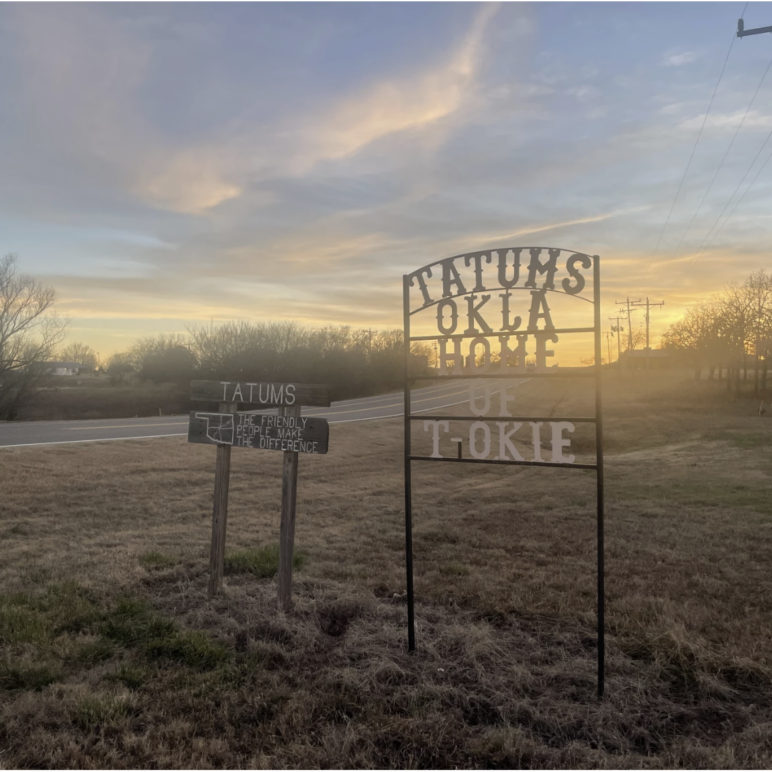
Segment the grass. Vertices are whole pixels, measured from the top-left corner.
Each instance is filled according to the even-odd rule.
[[[742,449],[769,448],[772,440],[767,432],[744,432],[733,429],[719,429],[705,432],[704,437],[709,440],[716,441],[723,441]]]
[[[123,663],[105,677],[107,681],[120,684],[132,690],[140,689],[148,680],[151,676],[148,670],[144,669],[140,666]]]
[[[157,551],[149,551],[139,556],[138,561],[143,567],[149,570],[171,568],[178,562],[173,558]]]
[[[49,664],[12,662],[9,657],[4,663],[0,664],[0,688],[6,691],[34,691],[39,690],[61,678],[61,670],[54,665]]]
[[[125,718],[130,713],[130,705],[124,700],[120,699],[113,695],[106,695],[98,697],[85,697],[76,704],[75,709],[72,713],[72,723],[82,730],[87,732],[101,729],[106,725],[113,723]]]
[[[455,563],[450,563],[439,568],[440,573],[446,576],[465,576],[469,575],[470,571],[468,567]]]
[[[261,547],[243,550],[229,554],[225,558],[225,566],[226,572],[235,574],[246,573],[259,578],[271,578],[277,574],[279,562],[279,544],[268,544]],[[293,570],[300,570],[305,564],[308,556],[302,551],[296,548],[293,552]]]
[[[0,598],[0,643],[3,647],[4,660],[0,662],[0,687],[9,692],[37,690],[78,673],[119,659],[127,655],[140,662],[162,665],[171,661],[200,670],[211,670],[227,660],[228,652],[202,632],[195,630],[181,630],[175,622],[154,611],[145,599],[124,596],[115,600],[85,590],[74,582],[49,584],[42,592],[18,593]],[[112,679],[137,687],[137,665],[123,663]]]
[[[157,613],[144,601],[134,598],[124,598],[105,616],[98,629],[103,637],[125,648],[135,649],[149,660],[173,660],[199,669],[212,669],[227,658],[227,653],[222,646],[212,642],[206,635],[198,631],[179,631],[173,621]]]
[[[18,525],[22,530],[4,542],[0,604],[0,747],[8,767],[543,768],[768,768],[772,763],[772,656],[769,652],[772,522],[769,504],[772,425],[749,401],[728,401],[721,384],[675,382],[643,390],[639,382],[616,381],[606,384],[607,683],[605,701],[595,699],[594,481],[592,472],[416,464],[413,494],[417,653],[407,653],[400,420],[332,426],[329,455],[300,459],[294,608],[286,614],[276,611],[276,547],[279,529],[281,454],[233,452],[224,594],[210,601],[206,592],[214,452],[176,439],[5,450],[0,534]],[[556,404],[558,384],[539,384],[520,393],[518,408],[536,415]],[[559,411],[582,416],[592,397],[577,386]]]

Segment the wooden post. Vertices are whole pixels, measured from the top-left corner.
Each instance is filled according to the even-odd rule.
[[[282,504],[281,515],[277,597],[279,609],[287,612],[292,606],[292,585],[294,538],[296,514],[298,459],[298,452],[284,451],[282,486]],[[280,415],[299,418],[301,414],[301,408],[297,406],[280,408]]]
[[[210,574],[207,593],[211,597],[221,592],[224,569],[224,561],[230,469],[231,445],[222,444],[217,446],[211,545],[210,560]],[[237,403],[222,402],[219,409],[221,413],[235,413],[237,409]]]

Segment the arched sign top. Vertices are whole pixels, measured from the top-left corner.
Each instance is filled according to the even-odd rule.
[[[573,295],[564,291],[556,289],[546,289],[542,287],[533,288],[521,286],[521,287],[502,288],[494,286],[489,286],[480,290],[476,289],[461,293],[456,293],[447,297],[456,298],[473,295],[477,292],[484,291],[494,291],[500,289],[504,289],[508,292],[517,291],[526,291],[542,293],[548,292],[560,294],[592,304],[594,304],[594,300],[590,297],[583,297],[579,295]],[[430,303],[425,304],[409,312],[411,316],[441,303],[446,299],[441,297],[441,298],[434,300]]]
[[[594,292],[588,297],[582,296],[587,287],[587,279],[592,277],[593,265],[597,256],[560,248],[542,247],[502,247],[494,249],[466,253],[433,262],[407,275],[407,287],[416,289],[420,296],[420,305],[410,310],[410,315],[435,305],[443,300],[493,290],[525,290],[558,292],[594,304]]]

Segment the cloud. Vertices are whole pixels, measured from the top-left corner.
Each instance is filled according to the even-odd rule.
[[[306,146],[296,160],[300,171],[306,171],[322,160],[338,159],[350,156],[378,139],[407,130],[419,130],[435,123],[457,111],[462,105],[473,83],[482,55],[485,30],[499,9],[499,4],[484,4],[477,13],[468,32],[457,53],[446,63],[437,69],[407,80],[384,80],[369,87],[366,91],[349,96],[318,120],[309,121],[314,131],[307,132],[303,138]]]
[[[582,100],[588,97],[598,97],[601,93],[598,89],[590,85],[584,84],[571,87],[566,90],[566,94],[574,97],[580,100]]]
[[[179,248],[178,244],[170,243],[162,240],[154,236],[126,231],[116,230],[108,228],[92,228],[85,234],[89,239],[100,241],[122,243],[148,248],[154,248],[168,250],[173,250]]]
[[[170,24],[160,17],[101,11],[92,7],[74,6],[64,11],[56,8],[42,14],[38,8],[21,8],[12,18],[25,66],[20,68],[27,120],[26,134],[49,139],[38,142],[36,166],[48,162],[60,169],[69,165],[79,173],[70,175],[80,182],[86,170],[101,183],[156,208],[198,215],[240,194],[242,185],[238,155],[225,136],[203,140],[192,131],[183,141],[164,130],[165,115],[152,112],[153,87],[160,77],[157,66],[160,57],[168,54],[186,65],[212,36],[200,24]],[[157,34],[164,31],[162,52]]]
[[[84,6],[67,13],[43,14],[22,9],[16,19],[27,56],[35,65],[25,71],[26,89],[42,136],[54,120],[58,128],[57,148],[51,148],[51,163],[91,168],[93,177],[152,209],[202,216],[250,192],[249,207],[264,206],[276,199],[255,189],[261,180],[305,176],[322,161],[342,163],[379,140],[408,132],[423,132],[422,143],[439,141],[424,130],[457,113],[473,94],[485,49],[485,33],[499,9],[498,3],[477,6],[467,32],[441,64],[407,79],[381,77],[364,89],[349,93],[332,105],[311,108],[302,121],[270,113],[262,115],[257,93],[276,101],[268,85],[251,95],[245,113],[209,127],[205,138],[195,127],[171,133],[165,128],[168,110],[148,109],[156,100],[154,84],[166,77],[157,67],[170,54],[179,67],[195,68],[201,53],[207,54],[216,34],[195,23],[173,23],[163,17],[101,12]]]
[[[652,286],[655,277],[674,285],[685,263],[660,259],[694,211],[714,148],[736,129],[751,93],[721,90],[659,253],[645,271],[704,115],[706,87],[701,67],[673,69],[694,60],[701,45],[666,27],[659,50],[651,50],[648,30],[639,30],[619,49],[605,49],[605,13],[578,38],[536,34],[550,28],[541,9],[494,5],[440,6],[448,10],[354,11],[335,4],[301,13],[270,5],[199,12],[195,6],[128,6],[10,7],[0,10],[0,88],[7,98],[0,141],[4,171],[0,199],[6,221],[21,215],[22,224],[5,231],[7,247],[20,251],[26,270],[51,276],[70,315],[93,319],[145,319],[194,318],[297,318],[310,323],[399,324],[400,275],[434,259],[511,242],[571,243],[603,256],[604,287],[620,294]],[[716,262],[709,255],[687,274],[684,287],[737,278],[738,261]],[[763,242],[770,223],[757,219],[743,227],[738,212],[717,241]],[[764,106],[747,116],[745,128],[772,128]],[[740,256],[750,266],[763,265],[764,254]],[[716,196],[729,184],[729,172],[717,179]]]
[[[135,192],[144,200],[173,211],[192,214],[202,214],[212,208],[241,194],[242,187],[229,178],[228,169],[230,163],[222,154],[207,148],[191,148],[175,154],[164,164],[160,164],[161,170],[156,171],[146,165],[134,187]]]
[[[685,112],[692,109],[697,103],[693,101],[677,101],[665,105],[658,110],[659,114],[664,115],[672,115]]]
[[[706,130],[712,130],[717,133],[727,133],[737,128],[743,120],[746,110],[740,110],[736,112],[711,114],[705,124]],[[749,111],[744,121],[743,128],[763,128],[767,129],[772,128],[772,114],[768,115],[761,114],[757,111]],[[677,130],[691,132],[700,128],[705,118],[704,114],[685,120],[678,124]]]
[[[649,209],[649,206],[640,206],[634,208],[609,212],[604,214],[571,220],[523,228],[507,234],[502,234],[494,236],[485,236],[481,237],[481,243],[487,243],[527,235],[549,231],[576,225],[588,224],[602,221],[615,217],[638,212]]]
[[[681,66],[691,62],[698,58],[698,53],[687,51],[682,53],[664,56],[661,63],[664,66]]]

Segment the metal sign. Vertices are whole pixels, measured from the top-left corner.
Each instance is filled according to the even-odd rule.
[[[510,247],[464,254],[431,263],[403,277],[403,303],[405,351],[404,390],[404,434],[406,549],[409,651],[416,650],[413,576],[411,464],[416,461],[552,467],[596,470],[597,494],[597,565],[598,695],[604,694],[604,504],[601,382],[600,257],[557,248],[533,247]],[[594,416],[514,416],[510,411],[513,381],[534,378],[593,378],[595,390]],[[412,414],[411,409],[411,383],[416,380],[450,380],[468,380],[470,416]],[[410,371],[410,348],[415,341],[433,342],[436,354],[435,373],[418,376]],[[592,342],[591,367],[561,367],[559,361],[565,343],[581,341],[582,336]],[[580,424],[594,424],[595,461],[577,463],[570,440]],[[431,444],[431,453],[414,453],[412,428],[415,421],[423,422],[423,441]],[[451,432],[454,421],[467,428]],[[490,415],[497,396],[498,415]],[[567,318],[567,327],[555,322]],[[452,442],[457,452],[448,452]]]
[[[326,419],[322,418],[285,416],[281,415],[263,415],[245,412],[229,413],[219,413],[192,411],[190,417],[188,441],[193,443],[223,445],[299,453],[326,454],[328,450],[329,425]]]

